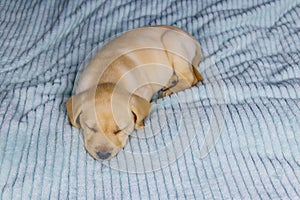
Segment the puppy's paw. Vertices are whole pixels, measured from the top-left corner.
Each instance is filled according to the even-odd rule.
[[[174,93],[170,90],[166,90],[162,93],[162,97],[165,97],[170,95]]]

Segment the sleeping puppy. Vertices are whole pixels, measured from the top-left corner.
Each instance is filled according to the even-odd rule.
[[[200,47],[196,40],[189,34],[178,28],[170,26],[152,26],[139,28],[129,31],[107,43],[91,60],[81,75],[76,88],[76,95],[69,98],[66,104],[68,116],[72,125],[77,128],[82,128],[85,147],[91,156],[98,160],[103,160],[108,159],[116,155],[125,145],[129,135],[136,129],[140,129],[144,127],[143,120],[149,115],[151,108],[150,100],[156,92],[162,91],[162,96],[166,96],[193,86],[198,82],[203,80],[196,68],[200,61]]]

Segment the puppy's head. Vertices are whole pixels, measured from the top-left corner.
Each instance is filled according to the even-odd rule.
[[[101,84],[96,87],[71,97],[66,104],[68,116],[72,125],[78,128],[82,128],[85,146],[87,150],[95,159],[100,160],[108,159],[114,156],[124,147],[129,136],[135,128],[138,129],[143,127],[143,119],[150,114],[151,105],[148,101],[134,94],[130,94],[126,91],[117,87],[115,84],[107,83],[105,84]]]

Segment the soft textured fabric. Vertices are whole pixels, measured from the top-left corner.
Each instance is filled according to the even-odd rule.
[[[300,0],[258,0],[242,1],[238,0],[176,1],[135,1],[131,0],[111,1],[51,0],[11,1],[1,0],[0,5],[0,165],[0,199],[205,199],[300,199],[300,10]],[[206,82],[164,99],[157,99],[152,102],[153,110],[150,116],[145,120],[146,126],[142,131],[134,132],[125,149],[115,158],[108,162],[97,162],[85,152],[79,130],[70,126],[66,115],[65,102],[71,95],[79,73],[92,52],[120,33],[142,26],[164,24],[177,26],[191,33],[201,43],[203,56],[199,69]]]

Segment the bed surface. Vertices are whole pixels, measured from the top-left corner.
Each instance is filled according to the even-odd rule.
[[[106,1],[43,1],[34,0],[30,1],[0,1],[0,11],[0,199],[232,199],[300,199],[300,13],[300,0],[228,1]],[[203,58],[198,68],[206,81],[192,88],[166,98],[152,101],[153,112],[146,120],[146,128],[134,133],[125,149],[114,159],[101,163],[89,156],[84,149],[79,130],[70,126],[66,115],[65,102],[72,94],[77,78],[91,52],[100,47],[116,35],[139,26],[165,24],[177,26],[189,32],[198,40],[202,47]]]

